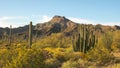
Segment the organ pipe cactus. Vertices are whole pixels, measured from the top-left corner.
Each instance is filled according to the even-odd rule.
[[[95,34],[95,30],[91,30],[90,27],[90,26],[83,24],[82,25],[78,25],[78,28],[77,33],[74,34],[73,39],[72,37],[73,47],[74,51],[79,51],[85,53],[90,49],[94,47],[95,45],[96,39]]]

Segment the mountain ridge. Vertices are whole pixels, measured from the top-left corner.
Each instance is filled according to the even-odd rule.
[[[68,36],[74,34],[72,33],[76,32],[78,26],[81,25],[83,25],[78,23],[77,23],[70,20],[63,16],[55,15],[50,21],[43,23],[38,23],[37,25],[33,26],[33,32],[34,36],[36,33],[38,36],[42,36],[47,35],[48,36],[52,34],[53,33],[62,33]],[[89,26],[95,27],[96,32],[101,32],[102,33],[107,31],[111,31],[120,30],[120,26],[114,25],[116,26],[107,26],[99,24],[95,25],[89,24],[85,24],[87,25],[91,25]],[[28,35],[29,31],[28,33],[29,26],[27,24],[26,26],[15,28],[12,29],[14,35],[15,34],[24,35],[24,34]],[[9,35],[9,28],[0,28],[0,37],[2,37],[3,36],[5,32]]]

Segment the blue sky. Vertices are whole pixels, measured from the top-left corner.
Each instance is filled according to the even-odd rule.
[[[64,16],[72,20],[73,21],[81,23],[101,24],[110,25],[120,25],[120,0],[1,0],[0,3],[0,27],[8,27],[9,25],[13,25],[13,27],[16,27],[25,25],[29,23],[29,21],[33,21],[34,24],[39,23],[41,23],[49,20],[55,15],[59,15]]]

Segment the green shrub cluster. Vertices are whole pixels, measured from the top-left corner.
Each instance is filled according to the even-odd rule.
[[[8,49],[10,50],[6,49],[2,49],[0,52],[0,59],[1,57],[0,62],[0,67],[3,68],[43,68],[44,66],[44,57],[42,52],[41,49],[31,49],[21,48],[18,48],[14,49]]]

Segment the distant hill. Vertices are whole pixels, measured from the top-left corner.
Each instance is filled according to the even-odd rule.
[[[68,19],[63,16],[54,16],[51,20],[42,24],[38,24],[35,26],[35,30],[38,30],[39,32],[39,34],[46,35],[50,35],[52,33],[57,33],[61,32],[65,33],[69,33],[75,30],[76,29],[78,24],[74,22],[72,22],[72,21]]]
[[[61,32],[65,34],[66,35],[70,35],[77,31],[78,26],[81,25],[82,25],[82,24],[74,22],[70,20],[63,16],[54,16],[50,21],[40,24],[42,23],[40,23],[35,26],[35,30],[39,31],[38,32],[38,35],[49,35],[53,33],[57,33]],[[111,31],[120,30],[120,26],[114,25],[116,26],[107,26],[99,24],[97,25],[87,24],[85,25],[91,26],[91,31],[93,26],[96,31],[96,33],[103,33],[107,31]]]
[[[76,32],[79,25],[83,25],[82,24],[74,22],[70,20],[63,16],[57,16],[57,15],[53,17],[50,21],[43,23],[38,23],[37,25],[33,26],[33,31],[34,29],[33,34],[35,35],[42,36],[46,35],[47,36],[51,35],[53,33],[62,33],[66,35],[66,36],[70,36],[71,35],[75,32]],[[98,25],[86,24],[87,25],[92,26],[90,27],[94,27],[95,31],[100,34],[101,33],[103,33],[107,31],[113,31],[120,30],[120,26],[114,25],[116,26],[106,26],[99,24]],[[12,34],[15,35],[17,34],[19,36],[26,36],[24,35],[28,36],[28,30],[29,26],[27,24],[26,26],[15,28],[12,29]],[[0,38],[4,37],[3,36],[3,35],[7,34],[5,35],[9,35],[9,28],[0,28]],[[92,28],[91,29],[92,31]]]

